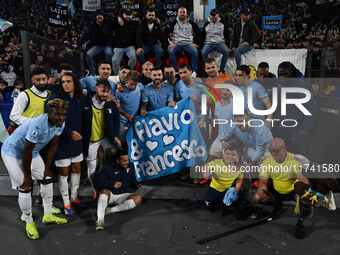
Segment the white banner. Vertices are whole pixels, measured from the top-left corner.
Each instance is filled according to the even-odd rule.
[[[306,63],[307,55],[307,49],[268,49],[262,50],[256,49],[250,51],[245,54],[242,54],[242,64],[251,65],[257,69],[258,64],[262,62],[267,62],[269,65],[269,71],[277,76],[277,71],[279,64],[285,61],[289,61],[300,71],[305,74]],[[234,57],[229,57],[227,63],[225,70],[227,75],[234,74],[236,69],[236,63]],[[221,54],[215,51],[210,54],[209,56],[216,59],[218,64],[220,64],[221,58]]]
[[[97,11],[95,10],[100,9],[101,5],[101,0],[83,0],[83,10],[86,11]]]
[[[200,1],[193,1],[194,18],[195,22],[198,22],[198,20],[204,21],[204,6],[200,4]]]

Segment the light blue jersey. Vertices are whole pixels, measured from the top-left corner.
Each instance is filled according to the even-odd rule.
[[[116,89],[116,99],[119,100],[120,104],[120,108],[126,113],[133,116],[136,114],[139,108],[143,90],[144,88],[143,84],[139,83],[138,83],[135,90],[133,91],[129,90],[127,85],[124,86],[124,92],[120,92]],[[129,122],[124,116],[120,115],[120,121],[121,125],[125,126],[129,126]]]
[[[98,76],[87,76],[89,77],[85,77],[81,79],[80,78],[80,82],[83,88],[87,90],[88,94],[90,92],[95,92],[96,82],[96,81],[98,78]],[[115,93],[117,86],[113,81],[109,80],[111,87],[111,91],[109,92],[115,96]]]
[[[188,87],[184,84],[182,80],[180,82],[176,83],[175,90],[175,97],[178,98],[182,99],[191,96],[189,95],[193,95],[197,97],[197,98],[201,98],[201,95],[205,93],[207,93],[202,89],[207,89],[205,85],[203,83],[196,81],[189,87]]]
[[[32,154],[32,158],[39,157],[39,151],[51,141],[54,136],[59,136],[62,132],[65,126],[64,122],[62,126],[63,127],[51,126],[48,123],[48,114],[43,114],[39,116],[34,118],[33,118],[24,124],[18,127],[5,141],[2,147],[2,151],[7,155],[18,159],[22,159],[24,146],[25,146],[26,140],[36,144],[33,150]]]
[[[247,132],[242,132],[236,124],[230,128],[223,134],[218,136],[219,141],[223,140],[227,140],[233,136],[237,137],[242,143],[248,151],[249,150],[255,152],[255,154],[251,158],[252,161],[255,161],[262,157],[264,153],[269,151],[269,145],[273,138],[272,133],[265,124],[260,127],[250,127]]]
[[[218,122],[220,123],[224,123],[224,121],[227,121],[227,123],[218,125],[219,133],[219,135],[222,134],[227,131],[228,127],[230,130],[230,123],[232,119],[233,121],[233,102],[231,101],[227,104],[223,105],[218,101],[215,106],[215,114],[216,118],[223,121]]]
[[[163,86],[160,90],[156,90],[152,85],[152,83],[148,84],[144,89],[142,93],[142,101],[143,103],[148,102],[147,109],[147,111],[151,111],[159,109],[165,107],[169,101],[174,101],[174,92],[172,87],[165,82],[163,82]]]
[[[251,112],[250,111],[248,105],[248,88],[252,88],[252,103],[255,109],[260,110],[265,110],[266,108],[262,101],[263,98],[268,97],[268,94],[264,88],[261,84],[255,81],[253,81],[245,88],[241,87],[243,86],[238,86],[242,91],[244,95],[245,110],[246,110],[251,118],[256,119],[260,119],[265,120],[266,116],[262,116],[256,115]]]

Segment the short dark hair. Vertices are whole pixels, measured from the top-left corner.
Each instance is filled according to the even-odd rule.
[[[170,65],[166,65],[164,68],[164,70],[167,68],[174,68],[175,69],[172,65],[168,64]]]
[[[146,11],[146,13],[151,12],[155,12],[155,9],[153,8],[148,8]]]
[[[179,66],[179,69],[182,69],[187,68],[190,72],[192,70],[191,66],[188,64],[184,62]]]
[[[156,71],[161,71],[163,70],[159,67],[154,67],[151,71],[151,72]],[[162,73],[163,73],[163,72],[162,71]]]
[[[111,68],[111,63],[109,61],[105,60],[104,60],[102,61],[98,64],[98,68],[103,64],[109,64]]]
[[[291,62],[287,61],[280,63],[278,67],[278,70],[282,68],[282,69],[286,69],[286,68],[291,70],[292,71],[292,75],[295,76],[297,71],[297,69]]]
[[[231,142],[227,148],[224,149],[226,150],[235,151],[239,152],[239,149],[237,144],[233,142]]]
[[[36,75],[45,74],[47,77],[48,75],[45,69],[41,66],[38,66],[32,70],[30,76],[31,78]]]
[[[250,70],[249,66],[245,65],[240,65],[242,66],[238,66],[236,69],[236,71],[239,70],[245,72],[246,75],[250,75],[251,70]]]
[[[217,64],[215,59],[213,58],[207,58],[204,62],[204,64],[209,64],[213,63],[213,62]]]
[[[260,68],[269,69],[269,64],[266,62],[261,62],[260,64],[259,62],[258,69]]]
[[[120,159],[121,156],[129,155],[127,150],[125,149],[121,149],[117,151],[115,155],[116,160],[117,159]]]
[[[132,70],[132,69],[129,65],[125,64],[127,65],[122,65],[120,68],[120,70],[127,69],[128,70]]]
[[[8,82],[4,80],[0,80],[0,84],[4,84],[7,88],[8,85]]]
[[[96,82],[96,86],[100,86],[103,85],[105,89],[109,89],[109,92],[112,88],[110,82],[106,79],[97,79]]]
[[[57,68],[57,72],[60,73],[61,73],[62,70],[66,70],[72,72],[74,69],[72,65],[68,63],[64,63],[60,64]]]

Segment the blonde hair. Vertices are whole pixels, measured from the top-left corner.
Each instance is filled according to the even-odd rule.
[[[147,61],[142,65],[142,69],[144,69],[145,66],[150,66],[154,67],[154,64],[152,62],[148,61]]]
[[[67,109],[68,107],[68,105],[64,100],[57,98],[55,99],[54,99],[48,102],[47,104],[49,108],[58,108]]]

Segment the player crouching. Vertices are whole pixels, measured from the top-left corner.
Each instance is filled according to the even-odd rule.
[[[227,148],[223,149],[223,159],[217,159],[210,162],[205,165],[205,170],[209,171],[203,171],[203,177],[208,179],[210,171],[212,175],[212,180],[209,187],[204,199],[208,210],[210,211],[214,211],[223,203],[233,209],[234,214],[238,220],[243,221],[247,219],[248,215],[247,211],[248,207],[239,194],[242,186],[243,180],[243,174],[239,168],[240,166],[235,163],[238,158],[238,149],[236,143],[231,143]]]
[[[52,184],[52,174],[50,167],[59,144],[59,138],[65,126],[64,122],[66,118],[66,110],[68,106],[66,102],[60,99],[55,99],[48,103],[49,109],[47,114],[43,114],[30,120],[16,129],[11,136],[6,139],[2,147],[1,155],[5,165],[8,170],[11,179],[12,189],[19,189],[19,196],[18,200],[19,206],[24,216],[26,223],[26,230],[27,234],[30,239],[39,239],[39,233],[33,220],[32,215],[32,200],[31,195],[32,179],[37,179],[40,183],[40,190],[42,198],[44,210],[44,215],[42,222],[45,224],[55,223],[56,224],[64,224],[68,220],[57,217],[52,214],[53,187]],[[46,166],[38,152],[50,142],[51,140],[46,162]]]
[[[143,201],[140,195],[129,193],[129,187],[142,189],[142,185],[138,183],[135,177],[135,169],[133,164],[129,160],[128,152],[124,150],[120,150],[116,153],[114,162],[108,165],[105,165],[101,170],[94,178],[94,188],[98,191],[100,191],[100,195],[98,200],[96,230],[104,230],[104,215],[132,209],[139,205]],[[106,207],[112,204],[116,206],[109,208]]]

